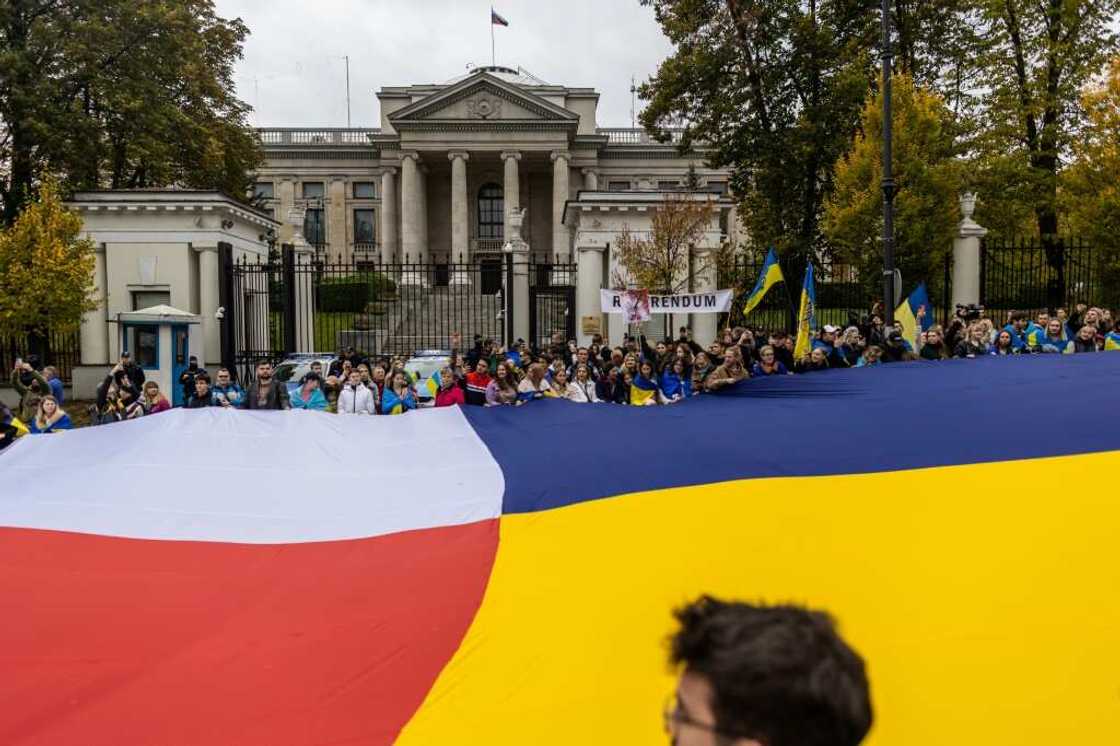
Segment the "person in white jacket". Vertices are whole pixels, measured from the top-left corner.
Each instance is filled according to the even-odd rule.
[[[349,380],[340,393],[337,404],[337,413],[342,414],[363,414],[374,415],[376,411],[376,403],[373,390],[363,384],[361,374],[356,370],[352,370],[349,375]]]
[[[569,383],[567,389],[567,400],[579,403],[600,403],[596,390],[596,385],[591,378],[589,367],[584,364],[577,364],[575,371],[575,380]]]

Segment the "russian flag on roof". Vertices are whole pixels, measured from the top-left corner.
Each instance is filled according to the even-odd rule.
[[[1120,469],[1120,427],[1115,406],[1022,407],[1021,393],[1061,386],[1108,393],[1120,387],[1120,355],[1099,354],[945,361],[748,380],[729,392],[656,407],[593,406],[548,399],[522,407],[432,409],[397,417],[333,417],[322,413],[185,410],[52,436],[25,436],[0,457],[0,743],[21,746],[151,744],[604,744],[661,742],[659,709],[673,685],[663,648],[674,607],[703,593],[754,600],[793,601],[829,610],[868,663],[877,721],[868,744],[940,745],[947,733],[966,744],[1109,743],[1120,730],[1115,674],[1120,668],[1120,547],[1113,475]]]

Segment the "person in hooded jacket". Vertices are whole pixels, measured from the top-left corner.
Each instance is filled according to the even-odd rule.
[[[361,372],[351,369],[349,379],[339,392],[336,408],[339,415],[374,415],[377,411],[377,403],[374,393],[376,389],[363,384]]]

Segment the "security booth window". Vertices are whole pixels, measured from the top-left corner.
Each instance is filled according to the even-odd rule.
[[[144,324],[142,325],[127,325],[125,329],[124,350],[131,353],[134,362],[142,368],[148,370],[159,368],[159,327],[155,325]]]

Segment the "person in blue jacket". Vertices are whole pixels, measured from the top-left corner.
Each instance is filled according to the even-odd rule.
[[[36,415],[31,420],[29,424],[29,433],[34,434],[46,434],[59,432],[72,429],[73,425],[67,413],[61,409],[53,395],[45,395],[40,401]]]
[[[319,411],[327,411],[327,401],[320,388],[321,378],[317,373],[308,373],[304,378],[301,386],[293,392],[290,397],[292,409],[305,409]]]
[[[1031,345],[1031,335],[1037,336],[1044,331],[1031,322],[1025,312],[1018,311],[1011,314],[1009,322],[1003,329],[1010,334],[1012,347],[1016,353],[1021,352]]]

